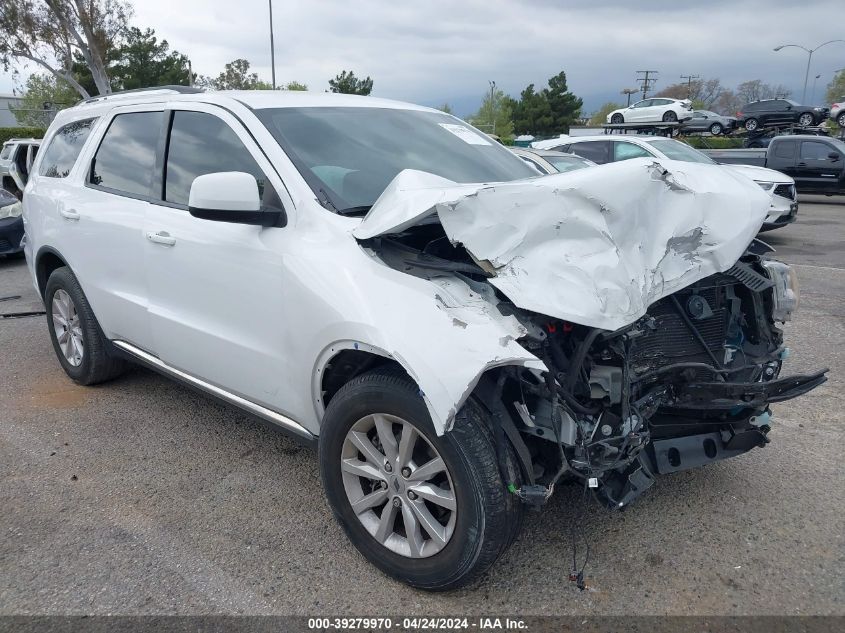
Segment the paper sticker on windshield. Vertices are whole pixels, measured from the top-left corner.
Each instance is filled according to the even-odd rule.
[[[456,124],[440,123],[439,125],[465,142],[474,145],[491,145],[488,140],[464,126]]]

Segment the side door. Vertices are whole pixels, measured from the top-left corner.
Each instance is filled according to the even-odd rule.
[[[605,164],[612,161],[611,150],[611,141],[605,141],[585,141],[572,143],[569,149],[570,152],[599,164]]]
[[[165,144],[161,201],[151,205],[145,223],[145,267],[150,294],[150,317],[156,355],[168,365],[263,406],[283,411],[286,405],[283,386],[288,373],[286,353],[288,334],[283,321],[285,277],[283,256],[285,239],[291,239],[291,229],[219,222],[194,218],[187,209],[193,179],[206,173],[239,171],[254,175],[265,207],[282,207],[288,214],[293,206],[277,173],[243,125],[225,109],[203,104],[171,103]]]
[[[795,179],[797,188],[801,188],[801,183],[803,176],[799,174],[796,166],[797,160],[799,141],[786,137],[779,137],[770,146],[767,157],[766,166],[781,172]]]
[[[641,122],[647,119],[648,113],[653,100],[647,99],[648,100],[643,100],[632,105],[628,115],[626,118],[626,122]]]
[[[145,350],[153,347],[148,314],[148,293],[143,258],[145,216],[159,179],[156,173],[156,153],[164,121],[163,105],[115,108],[101,123],[92,142],[81,157],[82,186],[72,189],[61,199],[59,212],[66,226],[67,237],[61,248],[75,272],[107,338],[127,341]]]
[[[829,144],[823,141],[809,140],[802,140],[796,167],[796,182],[800,190],[810,190],[827,193],[834,193],[838,188],[840,175],[843,168],[843,156]],[[832,158],[833,153],[837,155],[836,159]]]

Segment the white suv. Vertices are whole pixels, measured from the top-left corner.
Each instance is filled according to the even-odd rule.
[[[824,373],[778,379],[784,349],[776,321],[788,320],[798,298],[790,267],[766,258],[766,246],[753,240],[768,211],[769,197],[751,181],[716,167],[646,159],[541,177],[520,159],[462,121],[436,110],[358,96],[280,92],[202,93],[183,89],[161,89],[99,97],[59,113],[49,130],[24,195],[25,251],[35,285],[46,305],[50,336],[60,364],[72,379],[85,386],[114,377],[130,359],[206,391],[318,447],[323,486],[333,511],[354,545],[380,569],[419,588],[458,587],[488,567],[516,539],[524,506],[541,506],[563,480],[592,487],[596,498],[614,508],[625,507],[652,484],[655,476],[741,454],[768,441],[770,403],[803,394],[825,380]]]

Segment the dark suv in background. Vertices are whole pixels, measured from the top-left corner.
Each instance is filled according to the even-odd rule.
[[[829,112],[827,108],[802,105],[788,99],[768,99],[749,103],[736,114],[737,126],[744,126],[747,131],[756,131],[759,127],[780,125],[797,124],[803,127],[807,127],[819,124],[827,118]]]

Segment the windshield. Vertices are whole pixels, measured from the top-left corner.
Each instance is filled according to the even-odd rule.
[[[340,212],[363,213],[372,205],[394,177],[404,169],[413,169],[432,173],[459,183],[499,182],[537,176],[536,172],[497,142],[445,113],[385,108],[351,107],[264,108],[256,111],[258,117],[280,144],[323,204],[328,203]]]
[[[713,160],[704,154],[684,143],[670,139],[661,139],[659,140],[647,141],[650,145],[670,159],[688,162],[711,164],[717,164]]]

